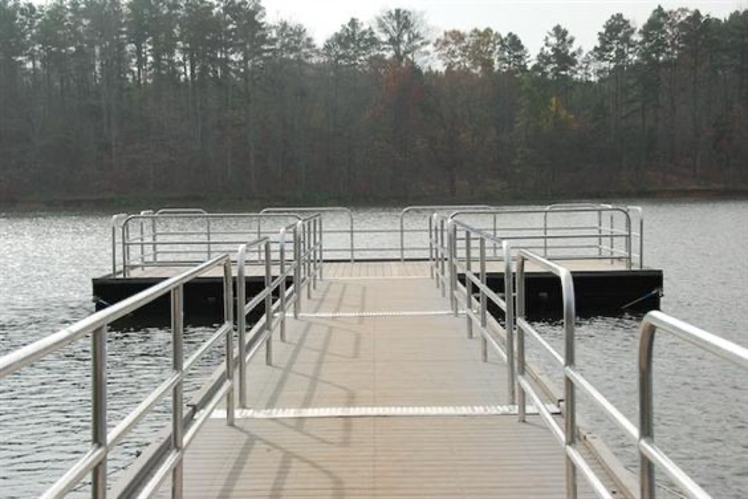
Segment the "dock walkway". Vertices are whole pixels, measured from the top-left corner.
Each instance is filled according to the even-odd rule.
[[[481,360],[480,341],[466,338],[466,317],[452,315],[447,301],[420,267],[393,263],[379,269],[391,276],[373,275],[371,266],[347,265],[329,273],[303,307],[299,320],[288,317],[286,343],[274,339],[274,366],[266,366],[259,356],[248,366],[249,410],[237,410],[236,426],[226,426],[225,410],[217,410],[188,450],[184,464],[185,497],[564,497],[564,452],[536,414],[525,423],[517,422],[516,407],[506,405],[506,366],[494,355],[485,363]],[[580,496],[590,496],[594,493],[580,480]],[[169,486],[165,483],[161,495],[169,496]]]

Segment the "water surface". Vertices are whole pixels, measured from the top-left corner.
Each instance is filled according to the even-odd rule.
[[[90,278],[110,272],[110,213],[101,211],[76,212],[0,212],[0,353],[6,353],[53,332],[93,312]],[[748,310],[745,299],[748,277],[748,201],[655,202],[626,202],[644,206],[646,222],[646,264],[665,270],[664,311],[743,345],[748,345]],[[748,394],[745,388],[746,374],[668,337],[659,336],[655,350],[656,432],[657,443],[683,466],[707,491],[716,496],[739,497],[748,495]],[[90,436],[90,359],[88,338],[0,383],[0,495],[14,497],[39,495],[86,450]],[[636,352],[639,317],[625,316],[616,318],[589,318],[578,321],[578,363],[584,374],[636,424],[637,420]],[[170,370],[170,333],[162,328],[112,331],[109,338],[110,422],[117,422],[157,385]],[[158,430],[169,423],[171,405],[167,399],[110,458],[112,482]],[[603,436],[628,467],[635,469],[637,462],[631,445],[582,398],[582,416],[587,426]],[[395,208],[357,209],[357,224],[397,229]],[[220,344],[188,381],[188,389],[194,392],[221,357]],[[187,328],[187,355],[212,330],[202,327]],[[547,367],[560,386],[560,375],[541,354],[538,345],[528,344],[528,355]],[[551,343],[561,350],[561,332],[556,323],[541,328]],[[341,216],[325,226],[345,227],[346,219]],[[400,238],[395,233],[386,239],[394,247]],[[348,242],[341,236],[337,242],[344,247]],[[76,493],[87,496],[87,488]]]

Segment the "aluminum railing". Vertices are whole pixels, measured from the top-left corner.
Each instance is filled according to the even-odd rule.
[[[653,349],[657,331],[669,334],[740,368],[748,371],[748,349],[660,312],[655,311],[647,314],[642,322],[640,330],[639,353],[639,424],[638,447],[640,459],[640,493],[643,498],[654,498],[656,493],[655,474],[655,467],[661,468],[670,479],[682,489],[689,498],[710,498],[708,494],[676,464],[655,444],[654,435]]]
[[[91,474],[93,498],[105,498],[107,491],[107,456],[168,394],[172,395],[171,447],[168,453],[157,463],[149,481],[140,491],[140,495],[146,497],[154,493],[171,473],[173,497],[182,497],[184,453],[204,423],[221,400],[226,398],[228,424],[233,423],[233,296],[231,260],[227,254],[223,254],[92,315],[56,333],[0,358],[0,378],[6,377],[92,334],[92,411],[91,415],[92,439],[88,451],[59,479],[43,495],[46,499],[63,497]],[[112,423],[107,419],[107,328],[114,322],[167,294],[171,297],[172,373],[132,411],[108,431]],[[188,359],[184,358],[183,290],[186,284],[218,267],[223,268],[224,322]],[[189,426],[185,428],[184,409],[184,382],[187,374],[208,351],[221,340],[226,344],[225,378],[219,389]]]
[[[640,459],[639,484],[641,498],[656,498],[656,489],[654,469],[659,466],[666,474],[690,498],[710,498],[707,493],[654,443],[654,402],[652,378],[654,336],[658,330],[671,334],[744,369],[748,369],[748,349],[740,346],[657,311],[648,313],[641,323],[639,347],[639,427],[635,425],[577,369],[575,357],[575,306],[572,274],[565,268],[527,250],[519,250],[517,255],[516,280],[516,343],[519,420],[525,421],[527,396],[531,399],[555,437],[563,445],[566,456],[566,485],[568,497],[577,497],[577,472],[581,472],[599,496],[611,499],[611,494],[578,449],[577,406],[577,390],[582,393],[630,440],[636,443]],[[561,283],[564,314],[564,354],[557,352],[526,319],[526,277],[525,268],[528,261],[558,276]],[[542,400],[527,374],[526,349],[526,334],[537,342],[563,370],[564,382],[563,430],[559,423],[542,404]]]
[[[501,208],[484,205],[438,205],[405,207],[397,216],[398,227],[360,227],[351,209],[344,207],[276,207],[263,209],[259,214],[210,214],[199,208],[164,209],[156,212],[148,211],[135,215],[116,215],[112,222],[112,275],[127,277],[132,270],[138,268],[191,266],[219,252],[231,252],[235,245],[254,237],[272,236],[276,232],[275,225],[268,231],[262,223],[283,221],[284,217],[298,219],[310,213],[341,214],[348,220],[343,226],[328,224],[323,236],[329,237],[329,242],[323,242],[321,252],[335,258],[343,256],[352,262],[373,257],[393,256],[403,261],[407,258],[430,259],[431,249],[426,223],[435,211],[451,213],[453,218],[489,216],[484,228],[470,219],[472,226],[496,237],[533,240],[535,245],[523,244],[526,249],[542,251],[545,256],[558,258],[553,253],[559,250],[574,251],[586,250],[589,258],[618,260],[639,268],[643,267],[643,216],[640,208],[603,204],[585,203],[552,205],[538,209]],[[549,224],[558,215],[583,215],[598,214],[595,225],[588,221],[581,225],[568,222]],[[530,226],[518,227],[503,224],[505,217],[523,215],[543,217]],[[408,227],[408,217],[421,212],[430,212],[421,227]],[[495,240],[490,247],[492,257],[500,257],[500,246]],[[173,228],[179,221],[189,226],[180,230]],[[219,226],[232,223],[240,228],[226,229]],[[632,251],[634,240],[638,240],[638,255]],[[632,225],[637,220],[639,232],[632,231]],[[261,249],[256,258],[261,259]],[[346,242],[341,244],[340,237]]]
[[[452,309],[456,316],[459,312],[459,302],[464,303],[468,338],[473,338],[474,329],[478,329],[480,334],[482,358],[485,363],[488,359],[488,345],[490,344],[507,365],[507,384],[508,404],[515,404],[515,369],[514,356],[507,354],[514,352],[514,312],[511,247],[509,241],[502,241],[485,231],[474,228],[461,221],[450,220],[446,217],[435,213],[432,217],[429,226],[429,235],[431,250],[430,260],[431,276],[436,278],[437,287],[441,288],[444,296],[449,286],[449,297]],[[505,257],[504,273],[511,278],[504,280],[504,298],[494,291],[487,285],[487,246],[493,243],[499,244]],[[489,312],[489,301],[499,308],[504,314],[504,331],[499,333],[504,335],[504,346],[499,345],[491,331],[499,324],[493,321]],[[462,260],[455,250],[458,232],[464,233],[464,255]],[[446,238],[443,233],[435,231],[434,227],[446,227]],[[461,272],[465,280],[465,286],[460,286],[458,277]],[[477,241],[477,257],[473,252],[473,240]],[[447,263],[447,267],[440,265],[440,261]],[[477,274],[473,268],[473,264],[477,264]],[[477,304],[474,296],[475,292],[478,296]]]
[[[354,218],[352,210],[346,207],[271,207],[263,209],[260,213],[263,215],[271,214],[284,215],[298,215],[312,213],[320,214],[329,213],[342,213],[347,216],[349,223],[349,227],[347,231],[350,241],[350,262],[355,262],[355,227]],[[328,231],[328,234],[336,234],[345,233],[345,231]],[[331,249],[331,251],[336,251],[339,249]]]
[[[501,239],[513,241],[516,245],[526,249],[541,252],[545,257],[560,260],[598,260],[623,261],[629,270],[635,267],[643,268],[643,219],[639,207],[623,207],[607,205],[593,205],[553,205],[540,209],[524,209],[510,208],[486,210],[460,210],[451,214],[450,219],[480,218],[487,216],[530,220],[529,225],[519,226],[501,226],[496,228],[494,236],[501,234]],[[550,226],[548,218],[553,215],[561,215],[573,220],[562,225]],[[632,212],[636,212],[639,217],[640,232],[635,232],[632,228]],[[597,222],[593,224],[584,218],[585,215],[597,215]],[[634,238],[639,239],[639,254],[633,251]],[[609,218],[609,226],[602,225],[605,215]],[[497,248],[494,244],[494,257],[500,257]],[[616,222],[622,219],[623,229],[616,226]],[[541,218],[532,225],[532,218]],[[622,248],[618,248],[617,241],[622,241]]]
[[[244,409],[247,404],[246,366],[262,346],[266,347],[266,361],[272,364],[272,333],[280,324],[281,340],[285,342],[285,320],[288,304],[294,303],[294,315],[298,317],[303,289],[306,285],[308,297],[321,276],[323,264],[321,249],[322,222],[319,213],[282,228],[278,231],[279,269],[277,277],[273,277],[273,256],[270,239],[265,237],[242,245],[238,249],[236,282],[237,304],[238,355],[235,360],[233,340],[234,324],[234,278],[232,274],[232,258],[227,254],[222,254],[93,315],[61,331],[0,358],[0,378],[6,377],[37,361],[56,353],[87,335],[92,334],[92,444],[84,456],[43,494],[46,499],[63,497],[91,474],[93,498],[105,498],[107,493],[107,456],[168,394],[172,395],[171,445],[168,452],[149,464],[148,480],[137,488],[137,495],[143,499],[157,493],[170,474],[174,498],[183,497],[183,460],[185,451],[218,404],[225,398],[228,424],[233,424],[235,409],[234,372],[239,369],[239,405]],[[134,410],[107,432],[111,424],[107,420],[107,326],[167,294],[171,295],[172,369],[170,376],[145,398]],[[184,286],[217,267],[223,268],[224,320],[220,327],[185,360],[184,353]],[[223,380],[205,405],[194,408],[194,419],[186,422],[184,416],[184,382],[188,373],[205,354],[222,339],[225,345]],[[247,254],[256,247],[263,249],[264,289],[247,302],[246,283]],[[247,332],[247,316],[261,305],[265,307],[263,317]],[[293,276],[293,285],[287,288],[286,280]],[[287,252],[289,234],[292,251]],[[277,293],[279,297],[274,303],[273,295]]]
[[[289,304],[293,304],[293,313],[295,318],[299,317],[302,300],[302,290],[306,286],[307,298],[310,298],[312,289],[316,289],[318,277],[322,277],[323,260],[321,258],[321,216],[317,214],[305,218],[294,224],[281,228],[278,234],[279,252],[277,277],[273,278],[273,257],[270,238],[262,238],[240,246],[237,253],[237,323],[239,350],[239,389],[240,407],[247,408],[247,365],[264,345],[266,352],[266,365],[273,365],[273,333],[280,325],[280,341],[286,342],[286,318]],[[246,256],[253,246],[262,248],[264,257],[262,264],[264,271],[264,289],[247,302],[246,293]],[[259,307],[264,307],[263,314],[248,333],[246,317]],[[293,260],[288,260],[286,250],[289,232],[291,236]],[[293,277],[293,285],[287,289],[287,281],[289,277]],[[278,300],[273,304],[273,295],[277,290]]]
[[[687,324],[660,312],[651,312],[643,319],[640,330],[639,363],[639,426],[635,425],[577,369],[575,355],[575,300],[572,274],[568,269],[526,249],[518,248],[513,249],[509,238],[496,237],[485,230],[475,228],[462,221],[434,213],[429,220],[429,256],[431,275],[444,296],[449,298],[451,309],[458,315],[460,303],[464,304],[467,335],[472,338],[475,327],[480,331],[483,360],[487,358],[487,344],[491,344],[507,364],[508,398],[512,404],[516,394],[519,421],[526,421],[528,397],[556,439],[562,444],[566,459],[566,495],[573,499],[578,493],[577,476],[580,472],[600,497],[611,498],[611,493],[579,450],[579,431],[577,421],[577,392],[582,393],[636,446],[640,457],[639,485],[641,498],[656,498],[654,470],[658,466],[688,497],[710,498],[707,493],[654,443],[654,427],[652,375],[654,337],[658,330],[671,334],[739,367],[748,369],[748,349]],[[557,352],[529,322],[526,315],[526,265],[527,261],[558,277],[562,289],[564,345],[563,354]],[[560,422],[548,409],[536,387],[539,372],[530,369],[526,360],[526,339],[527,335],[543,348],[562,370],[564,381],[562,418]],[[485,248],[490,244],[501,245],[504,265],[505,286],[503,297],[491,290],[485,283],[486,262],[490,261]],[[502,347],[493,336],[498,333],[487,326],[488,301],[496,305],[504,314],[504,343]],[[555,207],[550,210],[577,210],[585,207]],[[478,242],[478,257],[474,256],[474,241]],[[464,286],[460,285],[459,276],[464,276]],[[473,262],[478,265],[477,273],[473,268]],[[465,244],[458,248],[460,240]]]
[[[233,253],[236,247],[254,236],[260,237],[275,234],[277,225],[272,230],[262,229],[263,222],[270,221],[299,220],[303,217],[292,214],[268,214],[250,213],[210,214],[201,209],[162,209],[157,212],[145,211],[137,215],[118,214],[112,217],[112,276],[128,277],[133,269],[142,269],[164,267],[191,267],[219,253]],[[215,228],[221,223],[239,226],[238,228],[222,229]],[[174,225],[189,226],[175,229],[168,227]],[[204,224],[196,228],[194,224]]]
[[[399,216],[400,246],[400,258],[401,262],[405,260],[406,254],[406,250],[405,237],[407,232],[417,232],[415,231],[407,231],[405,227],[405,219],[408,214],[416,212],[428,212],[432,214],[436,211],[453,211],[459,209],[468,209],[472,210],[491,209],[492,207],[485,205],[420,205],[418,206],[410,206],[403,209]]]

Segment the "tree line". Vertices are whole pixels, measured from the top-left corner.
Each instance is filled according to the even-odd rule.
[[[33,198],[223,195],[232,197],[337,200],[551,196],[577,197],[609,193],[637,193],[685,189],[742,190],[748,188],[748,9],[718,20],[697,10],[656,8],[640,28],[620,13],[609,18],[599,32],[597,45],[585,54],[565,27],[555,26],[547,34],[540,52],[532,57],[518,35],[489,29],[447,30],[433,40],[423,15],[402,8],[383,11],[369,26],[354,17],[318,47],[303,25],[284,21],[269,23],[258,0],[54,0],[43,6],[19,0],[0,0],[0,201]]]

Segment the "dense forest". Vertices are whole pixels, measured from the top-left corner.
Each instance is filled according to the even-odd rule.
[[[53,0],[43,6],[17,0],[0,0],[0,201],[94,197],[219,195],[231,197],[319,200],[395,200],[435,198],[582,196],[700,189],[748,190],[748,9],[722,20],[693,10],[656,8],[639,27],[618,13],[601,26],[596,47],[585,54],[562,25],[551,28],[538,55],[531,55],[515,33],[500,33],[488,28],[469,31],[449,30],[434,36],[422,14],[402,9],[385,10],[369,25],[353,18],[319,47],[302,24],[268,22],[260,0]]]

